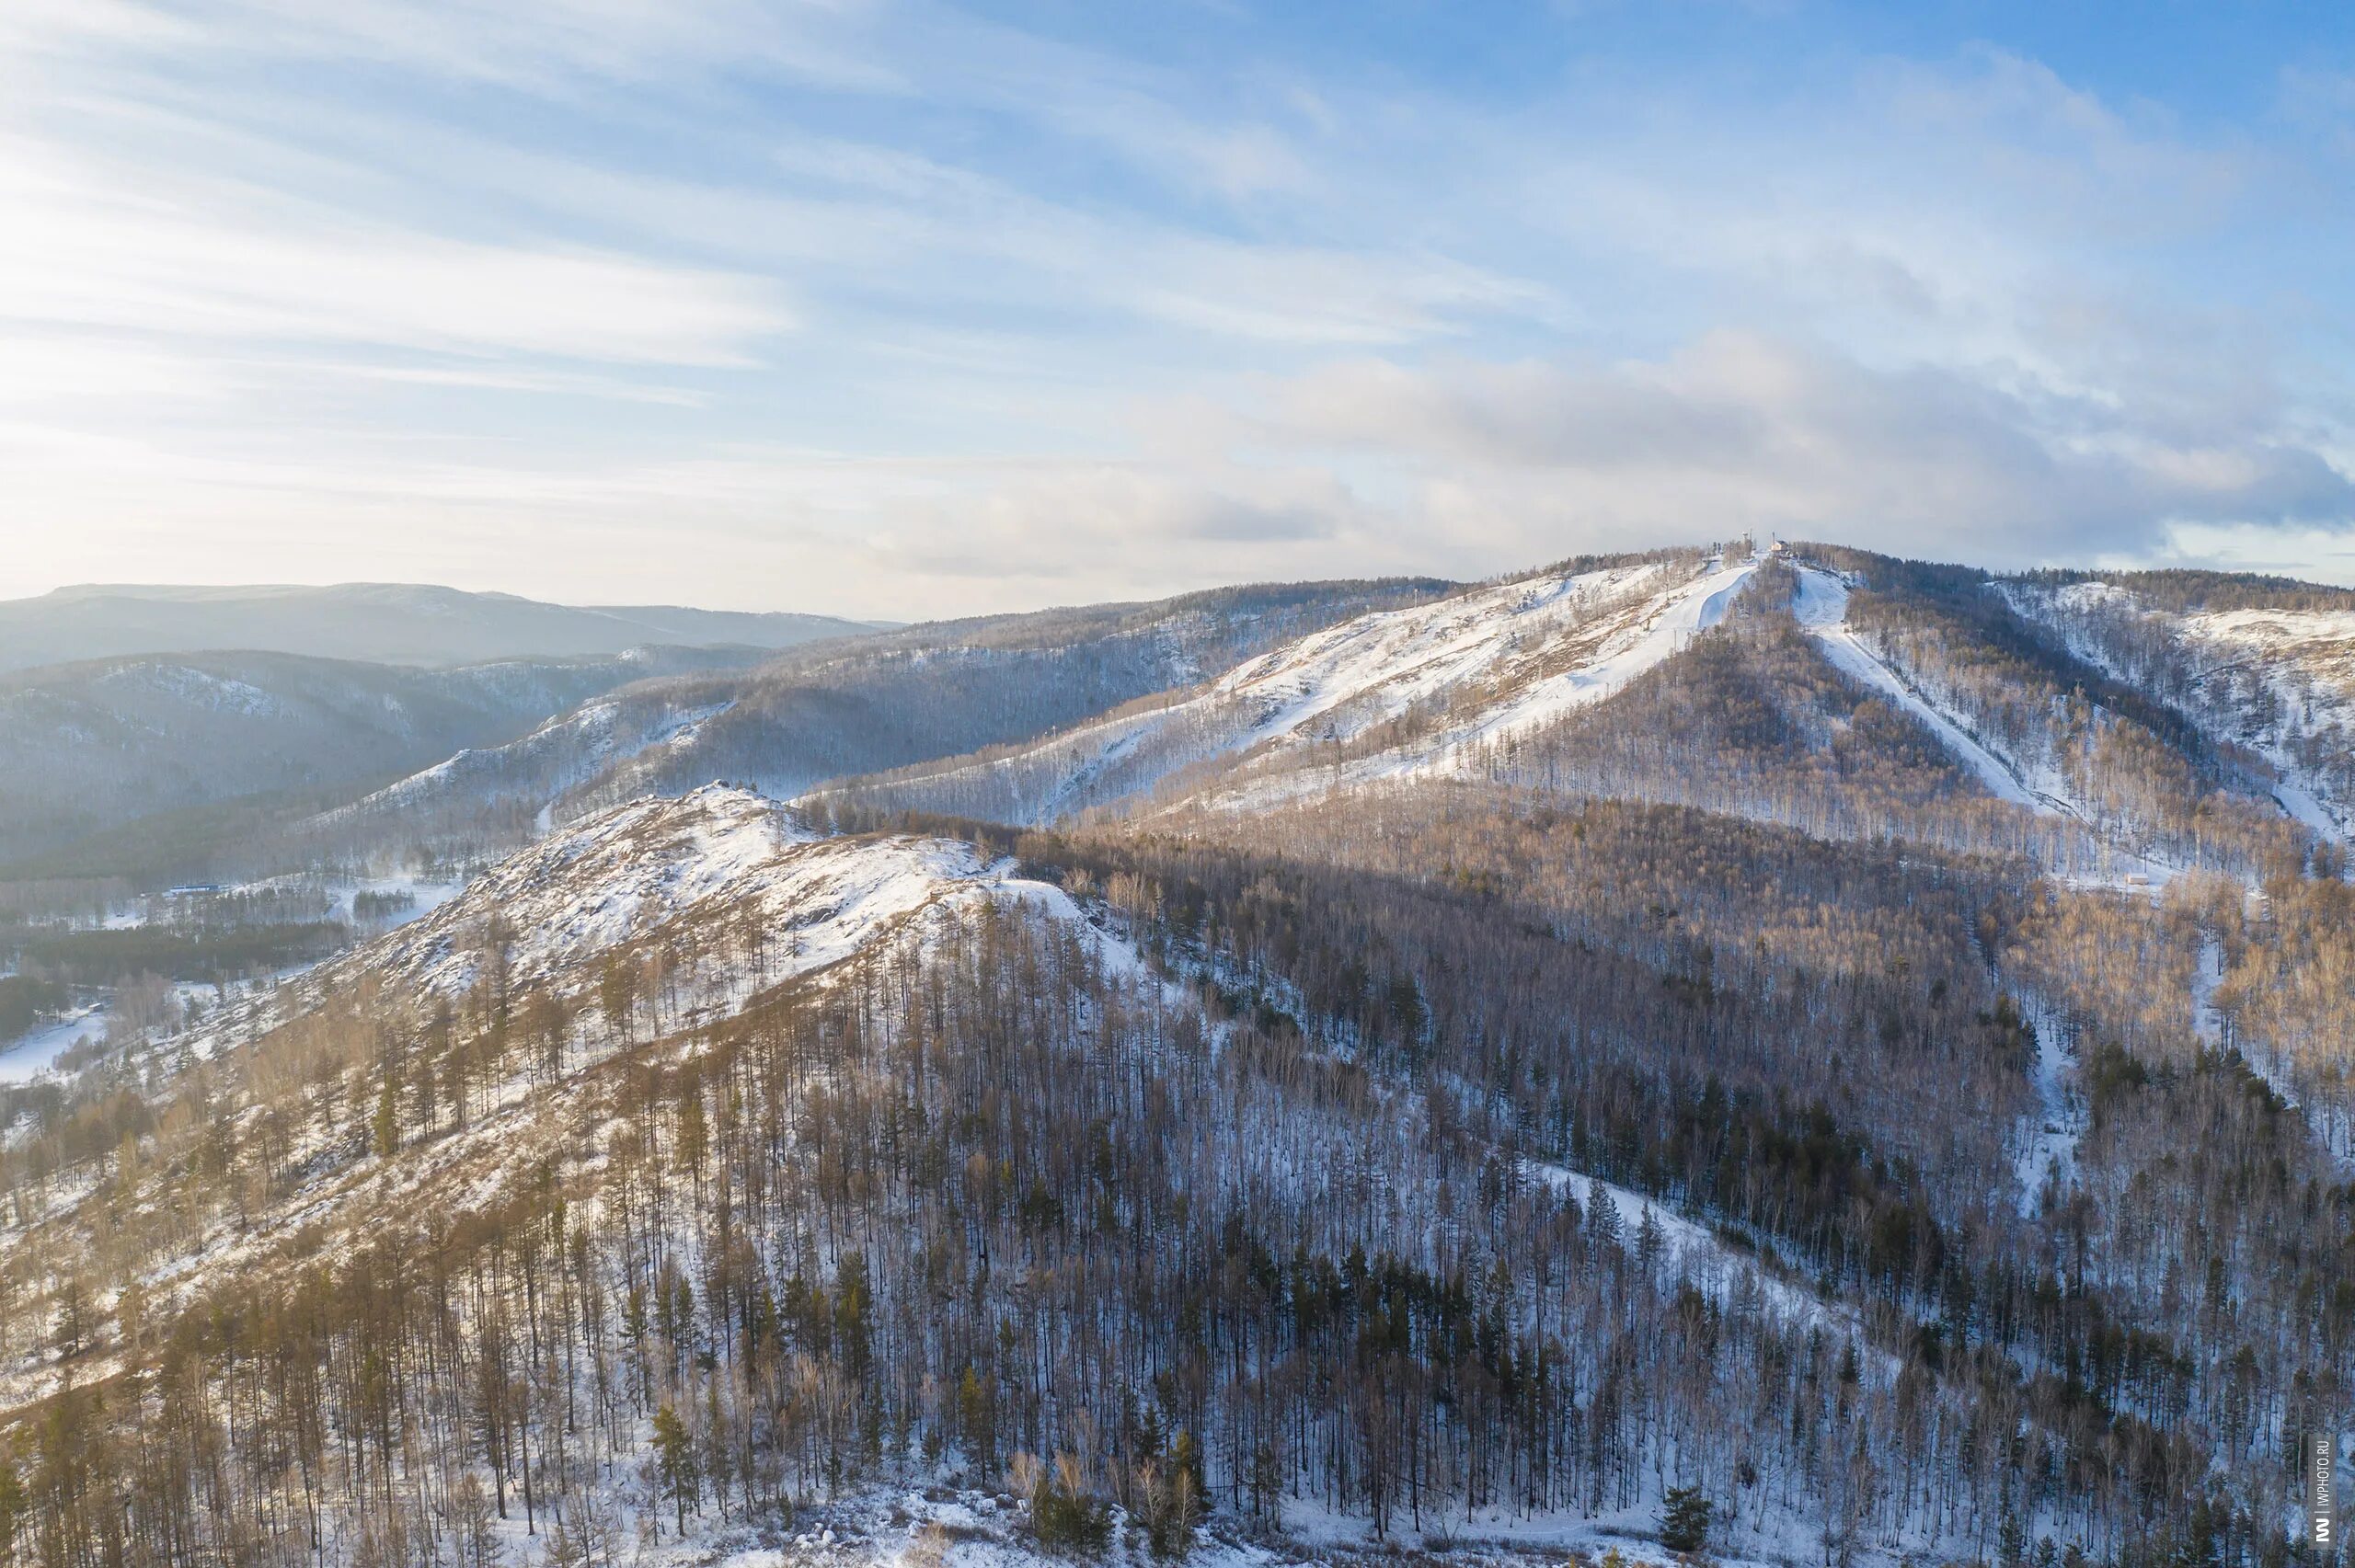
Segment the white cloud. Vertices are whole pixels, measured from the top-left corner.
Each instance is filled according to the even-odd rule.
[[[2012,199],[2015,215],[2051,230],[2108,240],[2149,238],[2196,230],[2229,214],[2266,176],[2265,160],[2245,138],[2194,139],[2163,106],[2143,102],[2119,107],[2065,81],[2046,64],[1983,45],[1966,52],[1959,64],[1935,68],[1910,62],[1886,62],[1866,75],[1865,102],[1901,132],[1942,150],[1950,169],[1974,174]]]
[[[832,606],[894,616],[1160,591],[1209,580],[1420,569],[1476,575],[1590,548],[1777,527],[1947,555],[2016,560],[2337,539],[2350,520],[2348,381],[2341,212],[2322,242],[2283,224],[2321,212],[2296,151],[2100,94],[1995,49],[1727,90],[1707,73],[1579,74],[1566,89],[1493,104],[1282,60],[1115,56],[910,0],[557,0],[554,5],[22,0],[0,9],[0,475],[15,519],[0,590],[130,568],[145,577],[430,577],[607,599],[655,574],[664,597],[753,605],[832,594]],[[2344,126],[2335,77],[2284,78],[2301,123]]]
[[[806,80],[869,91],[900,89],[897,76],[831,36],[867,9],[856,3],[763,4],[760,0],[547,0],[524,7],[490,0],[337,0],[332,6],[281,0],[14,0],[0,17],[0,39],[20,52],[63,54],[124,47],[264,61],[355,61],[394,66],[447,80],[485,82],[544,92],[568,92],[586,83],[638,82],[668,74],[749,65]]]
[[[1550,522],[1597,542],[1717,535],[1750,528],[1833,536],[1996,563],[2020,564],[2165,546],[2172,529],[2186,523],[2314,526],[2355,519],[2355,481],[2313,448],[2233,432],[2216,442],[2183,441],[2139,422],[2134,407],[2030,399],[1949,369],[1877,370],[1838,354],[1745,333],[1719,332],[1662,361],[1597,365],[1459,363],[1418,371],[1378,360],[1332,366],[1278,387],[1258,438],[1264,445],[1337,446],[1419,484],[1430,506],[1465,527]]]
[[[0,317],[35,326],[270,342],[354,343],[457,353],[523,353],[602,361],[708,365],[746,364],[752,344],[792,325],[773,287],[757,279],[660,264],[611,253],[455,240],[277,200],[227,183],[153,179],[97,159],[71,160],[26,137],[0,139]]]
[[[47,553],[83,546],[91,532],[177,580],[241,580],[214,546],[220,530],[234,525],[297,581],[416,577],[418,560],[441,561],[436,579],[494,587],[526,573],[550,596],[611,600],[626,581],[642,596],[751,609],[776,603],[775,583],[798,584],[797,603],[874,616],[953,615],[1017,605],[1136,597],[1144,586],[1331,575],[1337,549],[1351,573],[1420,569],[1430,553],[1395,518],[1363,503],[1327,473],[1037,457],[909,461],[752,446],[686,461],[530,458],[453,449],[410,452],[329,442],[304,458],[280,450],[246,455],[0,425],[0,467],[13,474],[26,505],[49,521],[0,564],[0,595],[36,587]]]

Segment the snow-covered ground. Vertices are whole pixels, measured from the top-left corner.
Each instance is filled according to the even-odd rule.
[[[1459,768],[1473,749],[1544,729],[1580,708],[1608,699],[1687,646],[1696,635],[1721,623],[1756,567],[1753,560],[1716,567],[1699,578],[1660,594],[1644,605],[1644,613],[1615,628],[1585,660],[1522,684],[1463,733],[1451,736],[1439,765]]]
[[[2193,982],[2194,1025],[2200,1041],[2212,1049],[2236,1048],[2250,1070],[2258,1075],[2302,1119],[2343,1176],[2355,1174],[2355,1122],[2343,1106],[2314,1102],[2300,1096],[2288,1065],[2262,1046],[2237,1036],[2214,1001],[2223,978],[2224,956],[2222,945],[2211,937],[2203,938]]]
[[[893,942],[925,943],[932,925],[990,901],[1037,910],[1090,944],[1105,974],[1189,1001],[1184,986],[1160,979],[1121,934],[1089,918],[1066,893],[959,842],[911,837],[816,839],[773,800],[715,785],[683,798],[626,806],[559,830],[416,921],[313,975],[312,1001],[362,966],[388,985],[445,993],[471,983],[484,934],[495,916],[508,933],[511,979],[582,990],[604,957],[692,921],[703,961],[687,958],[671,1026],[714,1013],[763,986]],[[372,1215],[423,1199],[469,1208],[538,1165],[534,1127],[564,1124],[593,1104],[585,1070],[555,1084],[510,1083],[463,1128],[389,1162],[328,1169],[275,1213],[223,1221],[142,1279],[162,1299],[190,1279],[268,1265],[274,1245],[295,1231],[353,1232]],[[637,1562],[672,1568],[823,1563],[843,1568],[936,1562],[978,1568],[1047,1568],[1016,1505],[936,1472],[809,1510],[782,1532],[703,1518],[683,1538],[626,1543]],[[1380,1542],[1365,1519],[1288,1505],[1281,1542],[1249,1539],[1230,1516],[1203,1530],[1190,1561],[1213,1568],[1385,1559],[1442,1545],[1499,1568],[1557,1562],[1571,1548],[1658,1563],[1659,1477],[1644,1481],[1633,1505],[1602,1515],[1431,1512],[1418,1533],[1402,1512]],[[1626,1247],[1652,1230],[1662,1284],[1688,1280],[1726,1306],[1864,1342],[1856,1318],[1656,1200],[1549,1164],[1530,1165],[1531,1178],[1612,1204]],[[1213,1143],[1243,1152],[1226,1178],[1287,1188],[1375,1136],[1418,1139],[1427,1118],[1393,1105],[1377,1136],[1358,1116],[1286,1115],[1284,1127],[1221,1127]],[[1726,1524],[1719,1561],[1788,1563],[1806,1560],[1819,1543],[1812,1525],[1776,1512],[1761,1498]],[[1394,1230],[1406,1239],[1436,1231],[1436,1195],[1402,1191]],[[546,1545],[502,1525],[510,1562],[538,1562]],[[1106,1561],[1143,1568],[1143,1543],[1123,1538]],[[738,948],[757,932],[774,939],[764,956]],[[289,1155],[297,1165],[316,1154],[307,1136]],[[642,1518],[650,1500],[632,1494],[626,1513]],[[300,985],[284,988],[282,1006],[300,1008]],[[1886,1358],[1865,1349],[1877,1378]]]
[[[463,881],[408,876],[366,876],[330,882],[329,887],[335,908],[334,918],[356,924],[362,924],[355,913],[355,899],[363,894],[408,900],[397,904],[378,923],[386,930],[426,916],[458,895],[465,886]]]
[[[2265,684],[2288,727],[2303,733],[2332,727],[2355,732],[2355,612],[2244,610],[2188,616],[2180,623],[2183,635],[2209,661],[2198,679],[2205,685],[2227,670],[2245,669]],[[2273,794],[2286,813],[2327,839],[2345,840],[2355,802],[2328,798],[2326,790],[2303,770],[2276,735],[2260,737],[2260,749],[2281,773]]]
[[[107,1039],[116,1025],[117,1003],[110,995],[78,1005],[66,1016],[0,1047],[0,1085],[27,1083],[55,1069],[61,1056],[84,1043]],[[164,1022],[150,1026],[149,1033],[159,1036],[175,1032],[181,1021],[202,1015],[224,1001],[221,991],[212,985],[185,981],[173,983]],[[304,966],[232,988],[233,998],[257,994],[309,967]]]
[[[174,982],[161,1021],[144,1027],[140,1036],[152,1043],[185,1035],[201,1039],[218,1033],[238,1020],[249,1019],[276,988],[310,971],[315,966],[306,962],[222,987],[201,982]],[[117,1029],[118,1001],[111,993],[77,1006],[67,1017],[41,1027],[0,1048],[0,1085],[27,1083],[55,1069],[60,1058],[79,1044],[108,1039]]]
[[[318,818],[323,825],[374,813],[417,811],[477,790],[494,799],[519,795],[546,800],[538,824],[543,833],[552,825],[552,810],[563,793],[617,759],[665,745],[690,744],[705,722],[731,704],[720,702],[681,707],[653,706],[608,696],[552,718],[523,737],[501,746],[465,750]]]
[[[2178,615],[2155,608],[2134,592],[2113,584],[2091,580],[2050,589],[2014,581],[2000,589],[2014,610],[2059,634],[2075,656],[2120,679],[2134,681],[2138,672],[2124,667],[2120,629],[2156,630],[2186,662],[2190,687],[2200,694],[2188,714],[2218,739],[2256,750],[2276,771],[2269,794],[2283,813],[2325,839],[2345,841],[2355,820],[2355,800],[2340,799],[2304,768],[2284,742],[2287,735],[2338,729],[2355,734],[2355,612],[2260,608]]]
[[[577,979],[581,965],[690,919],[734,920],[745,932],[763,933],[773,950],[753,965],[768,981],[827,966],[866,946],[879,932],[943,896],[981,890],[1010,878],[961,841],[904,838],[877,842],[821,838],[802,829],[779,804],[747,790],[711,784],[677,799],[654,798],[625,805],[571,825],[492,869],[450,903],[353,956],[348,962],[450,996],[472,984],[493,922],[505,931],[511,977],[521,986],[552,976]]]
[[[964,841],[901,835],[881,840],[822,838],[805,830],[788,807],[749,790],[715,784],[677,798],[648,797],[564,826],[382,936],[305,972],[272,1006],[221,1013],[213,1025],[191,1032],[187,1046],[199,1057],[213,1055],[304,1009],[362,973],[425,995],[456,998],[476,983],[495,945],[502,950],[511,987],[544,985],[575,997],[593,990],[605,955],[635,952],[689,924],[741,944],[701,964],[686,991],[701,1022],[725,1016],[764,988],[828,967],[928,917],[994,899],[1040,908],[1087,929],[1108,968],[1135,969],[1137,955],[1084,921],[1063,889],[1020,877],[1012,860],[992,863]]]
[[[644,1568],[1071,1568],[1076,1559],[1046,1551],[1029,1532],[1028,1508],[1004,1491],[980,1487],[936,1466],[905,1482],[872,1485],[831,1503],[810,1505],[782,1528],[691,1517],[684,1536],[625,1537],[622,1559]],[[1555,1568],[1569,1551],[1596,1555],[1614,1550],[1633,1567],[1676,1562],[1658,1543],[1659,1484],[1648,1477],[1636,1505],[1591,1515],[1570,1509],[1531,1515],[1507,1508],[1430,1509],[1419,1531],[1402,1506],[1386,1539],[1377,1539],[1369,1521],[1295,1498],[1281,1499],[1281,1536],[1256,1537],[1223,1513],[1197,1530],[1185,1562],[1191,1568],[1292,1568],[1304,1564],[1396,1564],[1441,1551],[1470,1568]],[[1809,1562],[1822,1554],[1821,1527],[1755,1506],[1718,1531],[1708,1560],[1731,1568]],[[1108,1547],[1085,1560],[1109,1568],[1147,1568],[1155,1563],[1138,1527],[1115,1507]],[[493,1527],[506,1562],[523,1564],[540,1562],[545,1541],[526,1536],[522,1510]],[[627,1482],[601,1490],[635,1516],[661,1506]]]
[[[2087,1112],[2077,1082],[2076,1061],[2065,1023],[2059,1012],[2031,994],[2019,997],[2021,1011],[2038,1040],[2038,1058],[2033,1070],[2039,1109],[2032,1124],[2024,1128],[2015,1167],[2020,1188],[2020,1214],[2034,1219],[2041,1210],[2041,1196],[2049,1181],[2064,1194],[2075,1178],[2077,1147],[2088,1123]]]
[[[1445,709],[1436,730],[1328,770],[1293,770],[1212,796],[1212,805],[1247,810],[1324,788],[1465,773],[1485,750],[1542,730],[1581,708],[1613,697],[1721,620],[1756,567],[1753,560],[1729,567],[1716,563],[1683,579],[1657,564],[1507,584],[1394,616],[1428,616],[1426,623],[1400,630],[1350,623],[1276,654],[1227,678],[1246,689],[1302,693],[1279,712],[1286,737],[1347,739],[1419,705]],[[1295,715],[1355,715],[1350,727],[1304,725]]]
[[[464,884],[409,876],[330,878],[323,885],[329,904],[325,917],[356,925],[389,930],[427,916],[457,896]],[[110,995],[77,1004],[66,1016],[0,1045],[0,1085],[24,1084],[52,1070],[60,1057],[81,1043],[106,1038],[116,1009]],[[175,1011],[182,1018],[210,1011],[224,1000],[213,985],[181,981],[173,987]],[[314,967],[304,963],[235,989],[230,1002],[247,1001],[283,981],[299,977]],[[355,899],[362,894],[390,895],[408,900],[371,922],[360,921],[354,912]],[[108,911],[102,924],[109,930],[134,929],[148,922],[155,910],[144,902]],[[265,893],[291,879],[272,879],[223,888],[224,895]]]
[[[1101,974],[1138,986],[1163,985],[1121,935],[1090,922],[1063,888],[1022,877],[1014,860],[991,861],[965,842],[911,837],[820,840],[802,830],[782,805],[745,790],[710,786],[681,798],[650,800],[608,810],[516,855],[419,921],[310,970],[246,992],[178,1032],[157,1031],[155,1047],[167,1056],[215,1057],[322,1004],[362,976],[394,992],[450,996],[472,984],[494,921],[509,934],[510,980],[577,996],[594,990],[606,956],[658,942],[676,922],[694,921],[692,952],[675,953],[658,1027],[667,1036],[718,1020],[771,986],[826,970],[846,958],[903,942],[919,947],[989,902],[1030,910],[1062,924],[1089,949]],[[607,1021],[594,1020],[575,1033],[570,1075],[551,1085],[519,1067],[465,1127],[398,1162],[351,1166],[329,1159],[335,1128],[309,1129],[288,1153],[293,1164],[326,1158],[323,1173],[269,1216],[224,1219],[142,1275],[159,1299],[223,1270],[265,1265],[284,1237],[310,1228],[352,1235],[368,1216],[425,1197],[463,1208],[477,1205],[533,1165],[542,1131],[580,1115],[590,1067],[624,1045]]]
[[[1609,698],[1721,619],[1754,569],[1754,562],[1683,567],[1657,561],[1576,573],[1554,573],[1483,587],[1408,608],[1366,613],[1286,644],[1164,705],[1097,719],[1002,756],[910,771],[887,786],[906,802],[1022,822],[1047,822],[1094,807],[1144,799],[1172,776],[1214,765],[1237,769],[1212,801],[1235,809],[1327,788],[1467,767],[1482,749],[1544,727],[1576,709]]]
[[[0,1085],[24,1084],[50,1070],[59,1057],[85,1040],[104,1036],[107,1010],[103,1003],[84,1005],[51,1024],[44,1024],[0,1047]]]
[[[1888,699],[1930,729],[1954,756],[1997,798],[2046,814],[2062,814],[2060,802],[2029,788],[2011,767],[1950,715],[1907,682],[1859,637],[1846,621],[1850,587],[1839,576],[1822,569],[1801,567],[1793,608],[1798,624],[1840,670]]]
[[[1656,1266],[1664,1280],[1687,1280],[1725,1308],[1733,1308],[1745,1295],[1766,1313],[1802,1330],[1817,1329],[1862,1340],[1863,1328],[1852,1311],[1775,1275],[1755,1255],[1730,1246],[1704,1224],[1643,1194],[1546,1162],[1528,1160],[1524,1168],[1557,1192],[1567,1190],[1583,1205],[1591,1205],[1598,1196],[1614,1204],[1623,1245],[1632,1250],[1648,1219],[1660,1231],[1662,1250]]]
[[[2341,841],[2347,837],[2348,830],[2338,813],[2326,805],[2310,789],[2287,775],[2274,782],[2271,791],[2273,798],[2286,815],[2326,840]]]
[[[1294,643],[1240,667],[1217,683],[1216,691],[1260,704],[1259,736],[1332,737],[1398,715],[1418,704],[1494,688],[1497,699],[1465,738],[1512,724],[1517,715],[1534,721],[1610,694],[1681,646],[1680,635],[1713,622],[1750,567],[1747,564],[1683,583],[1663,583],[1667,567],[1647,565],[1500,584],[1411,609],[1364,615]],[[1586,645],[1557,649],[1556,640],[1576,635]]]
[[[2088,815],[2056,779],[2038,776],[1986,744],[1955,714],[1909,681],[1853,629],[1847,620],[1849,586],[1839,575],[1818,567],[1799,566],[1792,612],[1798,623],[1836,668],[1919,721],[1994,797],[2042,815],[2085,822]],[[2110,844],[2112,881],[2138,890],[2156,891],[2179,869],[2159,860]]]

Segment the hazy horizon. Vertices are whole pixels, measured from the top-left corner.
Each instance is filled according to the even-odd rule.
[[[718,614],[806,616],[867,624],[879,629],[993,614],[1024,614],[1111,602],[1152,603],[1212,589],[1264,583],[1343,581],[1369,576],[1338,569],[1292,578],[1204,581],[1106,601],[1044,599],[982,611],[956,611],[923,617],[813,609],[798,602],[727,604],[651,600],[560,600],[500,588],[470,588],[451,581],[362,579],[267,582],[238,580],[166,582],[119,580],[62,583],[35,592],[0,598],[0,606],[86,594],[131,597],[172,595],[230,596],[275,593],[300,594],[346,589],[419,589],[448,591],[586,612],[670,609]],[[2018,569],[2120,573],[2178,567],[2210,569],[2204,563],[2161,560],[2145,564],[2052,559]],[[1517,563],[1481,576],[1444,578],[1461,588],[1538,574],[1568,555]],[[2212,569],[2294,578],[2325,585],[2355,586],[2355,569],[2341,578],[2234,562],[2219,562]],[[1618,554],[1643,554],[1651,549],[1705,549],[1734,541],[1668,536]],[[1980,564],[1958,555],[1945,557],[1919,557],[1929,564],[1973,567]],[[1400,578],[1446,578],[1442,573],[1407,571],[1385,575]]]

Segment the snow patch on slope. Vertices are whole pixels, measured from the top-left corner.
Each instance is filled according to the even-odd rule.
[[[2019,998],[2022,1013],[2038,1041],[2038,1057],[2033,1069],[2039,1110],[2031,1124],[2024,1127],[2015,1166],[2021,1191],[2019,1211],[2024,1218],[2037,1218],[2048,1183],[2064,1195],[2076,1179],[2076,1150],[2090,1119],[2078,1085],[2075,1057],[2065,1023],[2059,1012],[2032,995]]]
[[[474,790],[488,800],[516,795],[546,796],[548,813],[564,791],[585,781],[615,759],[661,746],[691,744],[703,724],[732,704],[721,702],[648,715],[619,700],[605,697],[546,722],[528,735],[498,748],[467,749],[321,818],[330,822],[372,812],[414,810]]]
[[[606,952],[653,935],[672,924],[735,905],[772,926],[811,968],[856,950],[874,924],[920,907],[949,878],[975,874],[970,851],[960,859],[949,846],[904,840],[878,845],[815,839],[764,796],[712,785],[680,799],[635,801],[575,825],[495,866],[455,901],[358,956],[373,972],[397,977],[435,994],[454,995],[475,983],[491,932],[503,936],[511,983],[527,984],[575,969]]]
[[[1407,610],[1365,615],[1301,640],[1240,667],[1216,684],[1218,693],[1246,698],[1263,705],[1258,727],[1262,735],[1311,735],[1333,739],[1541,657],[1546,637],[1590,624],[1619,594],[1655,582],[1663,568],[1647,565],[1508,583]]]
[[[1610,1202],[1615,1210],[1622,1245],[1634,1253],[1647,1219],[1657,1228],[1662,1250],[1654,1265],[1663,1278],[1687,1280],[1724,1308],[1733,1309],[1743,1295],[1763,1310],[1791,1325],[1863,1338],[1862,1325],[1850,1309],[1775,1276],[1758,1260],[1727,1244],[1706,1226],[1643,1194],[1545,1162],[1527,1161],[1527,1172],[1558,1193],[1566,1191],[1589,1207],[1599,1198]]]
[[[109,687],[144,687],[200,708],[258,716],[282,713],[287,705],[276,695],[243,680],[223,677],[183,664],[166,661],[141,661],[122,666],[99,677],[98,685]]]
[[[1463,756],[1474,748],[1541,730],[1582,707],[1609,699],[1685,647],[1694,635],[1721,623],[1754,569],[1753,562],[1713,570],[1694,581],[1660,595],[1645,606],[1646,614],[1614,631],[1588,661],[1522,685],[1465,733],[1451,738],[1443,765],[1460,767]]]
[[[2252,609],[2189,616],[2181,623],[2182,635],[2210,661],[2195,679],[2204,686],[2227,670],[2245,670],[2260,682],[2276,715],[2269,723],[2253,716],[2243,718],[2243,729],[2257,731],[2258,749],[2280,773],[2272,793],[2285,813],[2328,840],[2344,841],[2355,804],[2307,772],[2289,750],[2279,729],[2305,735],[2334,730],[2355,735],[2355,612]]]

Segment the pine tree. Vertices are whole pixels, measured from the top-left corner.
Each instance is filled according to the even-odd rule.
[[[1713,1506],[1697,1487],[1671,1487],[1665,1494],[1660,1539],[1662,1546],[1672,1552],[1697,1553],[1706,1548]]]
[[[626,1043],[632,1038],[632,1026],[637,997],[637,973],[633,964],[620,953],[616,952],[607,956],[599,977],[599,1002],[608,1028],[615,1037]]]
[[[26,1499],[23,1488],[14,1466],[4,1454],[0,1452],[0,1562],[12,1561],[18,1519],[25,1511]]]
[[[674,1504],[677,1529],[684,1536],[686,1511],[700,1501],[700,1476],[691,1434],[673,1406],[668,1401],[660,1406],[653,1419],[653,1434],[656,1449],[657,1474],[662,1494]]]
[[[974,1367],[969,1364],[959,1383],[958,1394],[959,1417],[969,1460],[985,1472],[995,1468],[994,1421],[994,1400]]]
[[[2020,1510],[2014,1505],[2008,1493],[2005,1498],[2005,1509],[1998,1532],[1998,1561],[2007,1568],[2018,1568],[2026,1562],[2027,1541],[2027,1526]]]
[[[394,1073],[388,1069],[384,1077],[373,1122],[373,1139],[374,1150],[379,1156],[388,1158],[399,1149],[399,1133],[397,1087]]]
[[[1620,1217],[1615,1200],[1599,1181],[1590,1181],[1588,1198],[1588,1219],[1591,1244],[1599,1248],[1606,1244],[1615,1244],[1620,1241],[1622,1232]]]

